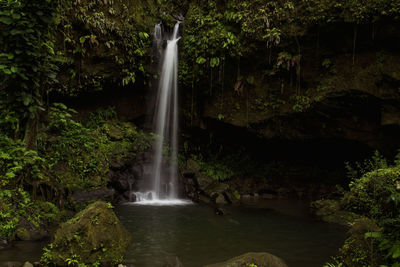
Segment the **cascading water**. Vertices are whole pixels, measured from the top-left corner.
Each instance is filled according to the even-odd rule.
[[[178,172],[177,168],[178,138],[178,82],[177,78],[178,72],[178,52],[179,30],[180,22],[177,22],[175,26],[172,34],[167,43],[163,56],[163,61],[161,65],[161,72],[155,105],[154,130],[157,136],[154,148],[154,159],[152,171],[152,180],[149,191],[136,193],[136,203],[141,204],[182,204],[187,202],[178,199]],[[162,27],[160,23],[155,26],[154,40],[157,50],[161,51],[162,38]],[[167,154],[164,150],[164,144],[168,144],[170,149]]]
[[[154,30],[154,49],[155,55],[157,59],[161,56],[162,51],[161,48],[163,39],[162,32],[162,26],[161,22],[157,24],[156,23]]]

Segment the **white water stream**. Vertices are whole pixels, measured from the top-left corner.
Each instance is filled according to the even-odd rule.
[[[157,95],[155,103],[154,131],[157,136],[154,147],[154,161],[152,171],[152,179],[149,192],[138,192],[134,193],[136,197],[136,204],[163,205],[187,204],[189,202],[178,199],[178,171],[177,166],[178,140],[178,82],[177,78],[178,74],[178,52],[179,30],[180,22],[177,22],[164,50],[162,59],[161,70]],[[161,52],[163,39],[161,24],[156,24],[154,31],[154,40],[157,50]],[[169,151],[165,151],[165,144],[169,145]]]

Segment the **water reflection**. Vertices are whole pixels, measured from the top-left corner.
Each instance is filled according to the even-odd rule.
[[[180,206],[150,206],[128,205],[118,207],[117,211],[122,222],[132,234],[133,242],[129,248],[126,257],[127,263],[132,263],[138,266],[162,266],[166,257],[177,256],[183,263],[185,267],[195,267],[222,261],[247,252],[268,252],[283,258],[290,266],[303,267],[320,266],[328,260],[330,256],[334,255],[343,242],[345,229],[339,226],[319,222],[314,220],[301,211],[307,209],[305,205],[297,202],[283,203],[272,202],[268,205],[280,208],[283,212],[277,211],[267,205],[253,205],[245,207],[229,207],[224,209],[231,215],[223,216],[216,216],[212,208],[198,205]],[[295,205],[295,210],[289,207]]]

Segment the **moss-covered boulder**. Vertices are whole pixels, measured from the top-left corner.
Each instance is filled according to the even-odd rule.
[[[250,266],[265,267],[287,267],[286,263],[281,259],[269,253],[265,253],[261,252],[262,253],[247,253],[231,259],[225,262],[218,263],[205,266],[206,267],[246,267]]]
[[[88,206],[87,208],[80,212],[73,218],[62,224],[55,234],[54,242],[49,245],[42,257],[43,265],[54,264],[61,266],[65,266],[72,262],[77,263],[94,264],[101,263],[107,265],[121,262],[126,249],[130,241],[130,235],[121,224],[110,205],[104,202],[98,201]]]
[[[319,200],[311,203],[311,209],[314,215],[318,217],[322,220],[326,222],[335,223],[347,226],[356,220],[363,217],[359,215],[352,212],[342,210],[339,201],[335,200]]]

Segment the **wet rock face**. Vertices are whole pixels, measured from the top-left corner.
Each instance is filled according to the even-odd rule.
[[[331,185],[326,185],[322,183],[314,183],[302,184],[299,182],[278,182],[259,176],[251,176],[238,177],[225,181],[219,181],[206,175],[202,170],[200,166],[196,161],[189,159],[185,165],[181,169],[181,183],[185,191],[186,196],[196,202],[221,205],[232,204],[243,202],[252,202],[264,199],[286,198],[307,199],[319,199],[323,196],[331,195],[335,193],[335,187]]]
[[[77,202],[80,203],[99,200],[105,200],[112,201],[115,191],[116,190],[112,189],[104,188],[106,189],[101,189],[89,191],[80,191],[76,192],[72,195],[72,199]]]
[[[230,186],[226,183],[220,182],[202,173],[200,165],[196,161],[189,159],[187,162],[185,167],[181,169],[182,175],[181,182],[184,187],[185,194],[194,201],[199,202],[210,204],[229,204],[237,201],[236,197],[232,197]]]
[[[139,155],[132,156],[131,158],[127,158],[123,160],[116,160],[115,158],[109,172],[109,186],[115,190],[113,202],[116,203],[123,203],[133,201],[131,197],[131,191],[137,191],[142,186],[144,178],[148,173],[151,166],[151,154],[147,152]]]
[[[287,267],[286,263],[281,259],[271,254],[267,253],[247,253],[240,256],[231,259],[225,262],[218,263],[205,266],[203,267],[245,267],[253,265],[251,264],[261,267]]]
[[[121,262],[126,249],[130,241],[130,235],[121,224],[117,217],[107,203],[99,201],[90,205],[67,222],[62,224],[55,234],[54,241],[49,247],[47,252],[42,258],[42,263],[45,264],[53,263],[59,266],[68,266],[67,259],[73,259],[80,263],[91,264],[97,263],[108,264],[115,264]]]

